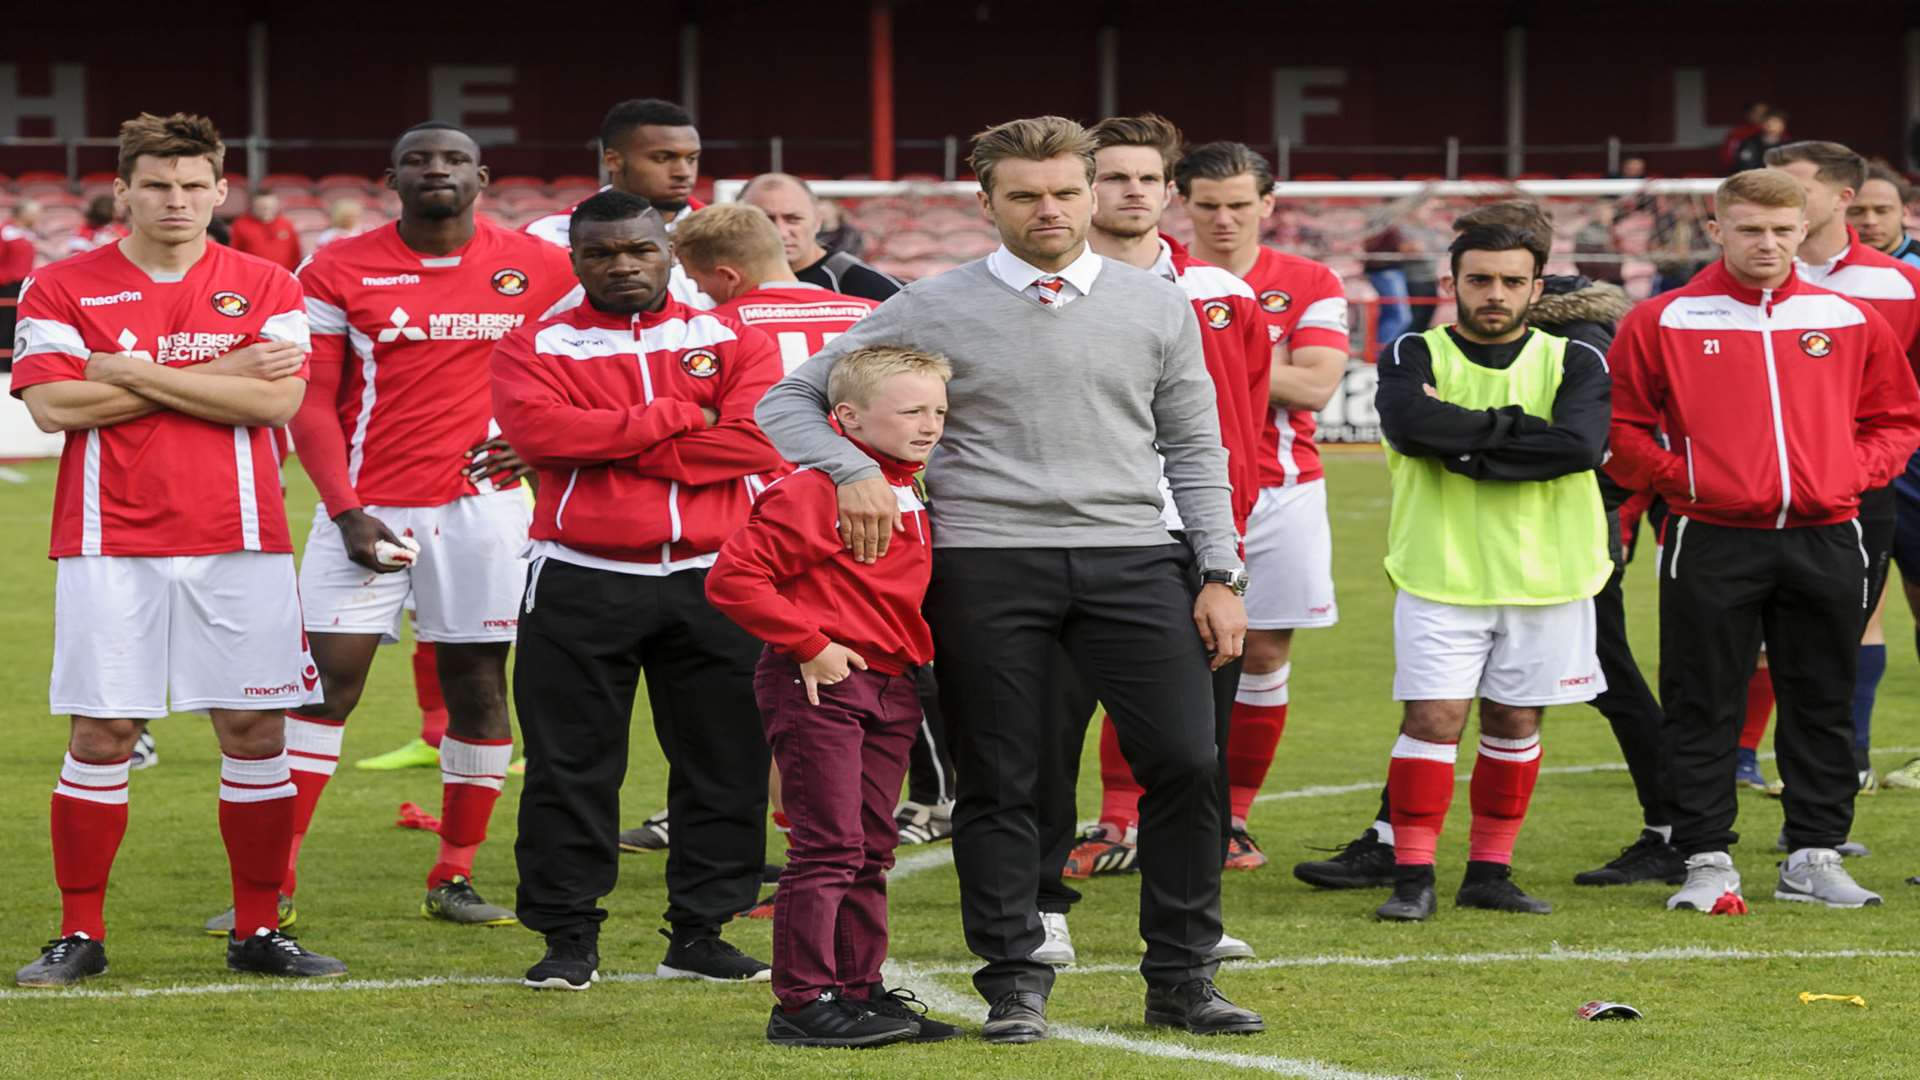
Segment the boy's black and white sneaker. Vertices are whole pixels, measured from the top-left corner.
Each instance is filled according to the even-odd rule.
[[[547,950],[543,959],[528,969],[522,981],[525,986],[535,989],[553,989],[575,991],[586,991],[598,977],[597,940],[590,936],[576,935],[555,935],[547,937]]]
[[[1469,861],[1462,885],[1456,895],[1456,906],[1511,913],[1546,915],[1554,910],[1550,903],[1528,895],[1511,880],[1511,867],[1505,864],[1488,861]]]
[[[664,959],[655,969],[658,978],[695,979],[717,982],[771,982],[771,967],[747,955],[721,938],[717,930],[695,932],[684,936],[661,929],[661,934],[669,939],[670,944]]]
[[[1300,881],[1319,888],[1332,889],[1351,889],[1389,887],[1395,884],[1395,852],[1393,846],[1380,841],[1378,832],[1370,827],[1331,858],[1295,863],[1292,874]]]
[[[280,931],[262,928],[247,938],[237,939],[229,936],[227,947],[227,966],[234,971],[274,976],[303,978],[320,977],[341,977],[347,973],[347,966],[338,959],[308,951],[293,939]]]
[[[956,1037],[960,1034],[958,1026],[930,1018],[928,1008],[912,991],[902,988],[886,990],[877,986],[868,998],[847,998],[851,1003],[865,1008],[875,1015],[883,1018],[912,1022],[917,1025],[918,1031],[909,1041],[920,1043],[942,1042]]]
[[[865,1007],[864,1002],[844,998],[829,990],[802,1009],[790,1013],[777,1005],[772,1009],[767,1028],[767,1041],[773,1045],[826,1048],[874,1047],[914,1039],[921,1027],[916,1021],[881,1015]]]
[[[1597,886],[1620,885],[1651,881],[1660,881],[1674,886],[1685,882],[1687,869],[1684,857],[1661,834],[1650,829],[1643,829],[1641,836],[1634,844],[1622,849],[1619,856],[1597,869],[1577,874],[1573,880],[1576,885]]]
[[[86,978],[106,973],[108,967],[103,944],[82,933],[55,939],[41,949],[40,958],[16,971],[16,985],[23,987],[62,987],[74,985]]]

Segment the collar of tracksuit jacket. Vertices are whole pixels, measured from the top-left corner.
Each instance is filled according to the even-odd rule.
[[[858,439],[848,436],[849,440],[879,466],[887,483],[892,487],[912,486],[917,473],[922,469],[924,463],[901,460],[879,451]]]
[[[1804,290],[1806,286],[1796,270],[1790,267],[1787,278],[1780,285],[1767,289],[1751,287],[1739,281],[1722,258],[1707,268],[1690,283],[1692,290],[1705,285],[1742,303],[1763,308],[1763,313],[1771,314],[1773,306]]]

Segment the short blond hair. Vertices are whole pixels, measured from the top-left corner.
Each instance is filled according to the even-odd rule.
[[[969,163],[983,189],[990,197],[993,190],[993,174],[998,163],[1008,159],[1045,161],[1064,156],[1078,157],[1083,162],[1089,186],[1095,174],[1094,156],[1097,145],[1093,136],[1080,124],[1072,119],[1050,115],[1009,121],[986,129],[974,135]]]
[[[122,123],[119,134],[118,175],[123,180],[130,180],[136,160],[143,155],[169,159],[189,157],[204,157],[210,162],[216,181],[222,177],[224,163],[225,145],[218,130],[211,120],[203,116],[179,113],[163,117],[149,113],[144,113]]]
[[[1806,203],[1805,191],[1794,177],[1778,169],[1760,168],[1736,173],[1724,180],[1715,193],[1715,211],[1717,216],[1735,203],[1746,203],[1766,208],[1792,208],[1804,210]]]
[[[722,265],[738,267],[758,266],[773,261],[784,261],[785,255],[781,236],[771,220],[759,209],[740,203],[710,205],[690,215],[676,227],[673,237],[674,254],[683,262],[707,271]]]
[[[895,375],[910,374],[933,376],[945,383],[952,378],[952,367],[947,359],[938,354],[903,346],[883,345],[859,349],[838,360],[829,375],[828,398],[832,404],[849,403],[864,409],[870,404],[881,383]]]

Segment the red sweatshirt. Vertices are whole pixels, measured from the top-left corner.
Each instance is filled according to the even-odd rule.
[[[782,459],[753,422],[753,408],[782,371],[773,342],[758,331],[669,299],[660,311],[629,316],[603,313],[586,302],[545,320],[524,326],[500,342],[491,359],[493,410],[505,438],[538,473],[540,480],[531,537],[595,559],[616,561],[630,572],[657,574],[708,566],[724,540],[745,523],[761,472],[780,468]],[[720,422],[709,427],[700,407],[716,411]]]
[[[1720,261],[1682,287],[1639,304],[1623,320],[1608,357],[1613,381],[1612,455],[1605,468],[1629,489],[1657,491],[1680,515],[1728,527],[1778,528],[1838,523],[1855,518],[1860,492],[1888,483],[1920,444],[1920,395],[1902,349],[1884,318],[1867,305],[1791,277],[1776,289],[1759,290],[1740,285]],[[1656,431],[1665,431],[1669,449],[1656,440]]]
[[[903,518],[885,556],[873,564],[859,564],[843,546],[839,533],[836,487],[828,474],[811,468],[798,470],[768,487],[754,505],[749,523],[727,540],[705,583],[709,602],[746,630],[800,663],[813,659],[831,642],[838,642],[861,656],[873,670],[892,675],[933,658],[932,640],[920,608],[931,576],[930,522],[911,482],[918,465],[898,461],[861,446],[879,465],[895,492]]]

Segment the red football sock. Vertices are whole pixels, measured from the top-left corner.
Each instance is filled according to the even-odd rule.
[[[292,779],[296,792],[289,851],[280,892],[292,897],[297,887],[297,865],[303,840],[310,827],[320,797],[337,768],[344,729],[344,721],[319,720],[289,712],[286,718],[285,746]]]
[[[1524,819],[1541,767],[1540,739],[1537,733],[1523,739],[1501,739],[1483,735],[1470,782],[1471,827],[1469,860],[1511,864],[1513,848]]]
[[[490,815],[501,791],[512,756],[512,740],[475,740],[448,735],[442,743],[443,809],[440,832],[441,842],[438,858],[428,876],[428,888],[434,888],[455,877],[471,877],[474,854],[486,837]]]
[[[421,711],[421,738],[436,748],[440,746],[449,722],[449,715],[441,688],[437,668],[437,654],[433,643],[416,640],[416,647],[412,656],[413,677],[417,703]]]
[[[1388,781],[1397,865],[1433,865],[1436,845],[1453,796],[1458,743],[1429,742],[1401,734],[1393,748]]]
[[[234,898],[235,918],[234,937],[248,937],[261,929],[278,930],[278,895],[287,867],[297,797],[285,752],[263,758],[251,759],[222,754],[219,797],[219,825],[229,859]]]
[[[61,938],[79,933],[99,942],[105,938],[103,907],[110,870],[127,827],[130,757],[108,762],[85,762],[68,753],[51,799],[50,822],[55,879],[62,895]]]
[[[1769,668],[1762,666],[1756,669],[1748,684],[1745,723],[1739,739],[1739,747],[1756,751],[1764,739],[1775,703],[1775,696]]]
[[[1143,792],[1121,750],[1116,730],[1110,717],[1103,713],[1100,719],[1101,737],[1099,754],[1102,783],[1102,806],[1099,821],[1118,839],[1124,838],[1137,827],[1139,798]]]
[[[1289,704],[1290,663],[1267,674],[1242,673],[1232,709],[1227,758],[1231,814],[1238,822],[1246,822],[1254,800],[1265,781],[1284,731]]]

